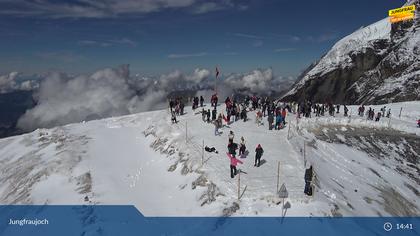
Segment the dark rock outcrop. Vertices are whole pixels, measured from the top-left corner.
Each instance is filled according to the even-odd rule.
[[[361,29],[339,41],[321,60],[307,69],[301,76],[290,92],[283,96],[282,101],[301,101],[306,99],[318,102],[329,102],[345,104],[377,104],[415,100],[420,100],[420,21],[419,14],[420,0],[415,0],[408,3],[417,5],[416,19],[390,25],[387,19],[381,21]]]

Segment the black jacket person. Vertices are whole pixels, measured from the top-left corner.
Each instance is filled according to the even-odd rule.
[[[259,168],[260,164],[260,160],[262,156],[264,151],[260,144],[258,144],[257,148],[255,150],[256,154],[255,158],[255,162],[254,166],[258,166]]]
[[[305,177],[304,175],[305,182],[305,186],[304,193],[310,196],[312,195],[312,189],[311,184],[313,176],[313,169],[311,165],[309,168],[305,170]]]

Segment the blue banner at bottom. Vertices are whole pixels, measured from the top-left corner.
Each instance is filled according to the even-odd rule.
[[[13,205],[11,206],[0,206],[0,235],[11,236],[29,235],[34,236],[40,235],[44,236],[55,235],[65,236],[84,235],[179,235],[218,235],[234,235],[238,236],[255,235],[320,235],[324,236],[333,235],[394,235],[403,236],[420,235],[420,217],[342,217],[338,218],[322,217],[188,217],[145,217],[133,206],[114,206],[106,205],[84,206],[55,206],[47,205],[41,206]]]

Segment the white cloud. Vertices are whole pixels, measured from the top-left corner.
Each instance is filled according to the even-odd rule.
[[[82,40],[78,41],[78,44],[82,46],[95,46],[106,47],[118,45],[126,45],[131,47],[135,47],[137,46],[137,42],[128,38],[120,38],[118,39],[111,39],[102,41],[92,40]]]
[[[93,40],[82,40],[78,42],[79,45],[84,46],[95,46],[108,47],[112,45],[108,42],[101,42]]]
[[[166,57],[173,59],[184,58],[197,57],[201,57],[206,56],[209,54],[205,52],[199,52],[201,53],[185,54],[170,54]]]
[[[126,38],[122,38],[120,39],[116,39],[110,40],[111,43],[118,44],[129,45],[127,46],[135,47],[137,46],[137,42],[134,41],[130,39]]]
[[[127,64],[116,69],[107,68],[96,72],[90,75],[81,75],[72,77],[62,73],[53,73],[49,75],[42,81],[40,86],[36,93],[37,105],[33,108],[27,111],[18,121],[18,127],[27,130],[31,130],[41,127],[51,127],[80,121],[127,114],[155,109],[165,108],[167,95],[174,90],[196,86],[208,78],[210,71],[203,69],[195,69],[192,74],[186,75],[177,70],[168,74],[163,75],[156,79],[143,77],[139,78],[135,77],[130,77]],[[5,78],[1,77],[1,81],[13,81],[9,77]],[[138,91],[141,91],[140,95],[136,95]]]
[[[273,51],[277,52],[288,52],[298,50],[295,48],[278,48]]]
[[[155,78],[137,76],[130,77],[128,64],[115,69],[107,68],[88,75],[69,76],[63,73],[51,73],[43,80],[35,93],[36,106],[29,110],[18,120],[18,127],[28,131],[41,127],[50,127],[88,120],[165,108],[167,104],[166,98],[174,91],[194,90],[199,94],[205,94],[209,97],[215,84],[214,76],[209,69],[197,68],[192,73],[184,74],[179,69]],[[291,84],[292,78],[286,78],[275,76],[270,68],[265,70],[255,70],[249,73],[228,75],[226,79],[219,79],[217,83],[219,96],[230,96],[234,91],[246,94],[252,93],[267,94],[272,94],[286,88],[285,86]],[[17,77],[14,73],[5,77],[0,77],[0,85],[9,84]],[[22,88],[31,88],[33,84],[29,82],[21,85]]]
[[[202,0],[100,0],[82,0],[67,2],[63,2],[51,0],[2,0],[0,3],[5,3],[9,7],[0,7],[0,15],[9,15],[23,17],[32,16],[50,18],[98,18],[115,17],[125,15],[129,16],[136,15],[142,15],[154,12],[158,12],[167,9],[190,9],[190,12],[197,14],[206,13],[212,11],[221,10],[229,8],[235,8],[241,10],[246,9],[247,6],[242,4],[235,4],[229,0],[217,0],[210,2]]]
[[[234,90],[244,90],[253,93],[262,94],[266,94],[268,95],[285,89],[292,84],[290,84],[290,78],[284,78],[280,76],[274,76],[273,72],[271,68],[263,70],[258,69],[246,74],[234,74],[227,77],[224,82],[228,86],[229,86]]]
[[[186,76],[186,80],[191,82],[198,83],[202,82],[202,81],[210,76],[210,71],[206,69],[202,69],[198,68],[196,69],[195,69],[192,75]]]
[[[195,14],[201,14],[209,12],[214,11],[220,10],[225,8],[225,7],[214,2],[207,2],[203,3],[194,8],[192,11]]]
[[[251,34],[237,33],[232,34],[237,37],[247,38],[252,39],[263,39],[264,37],[257,35]]]
[[[27,111],[18,121],[18,126],[26,130],[30,130],[40,127],[49,127],[95,118],[105,117],[115,115],[128,114],[129,112],[127,105],[135,94],[133,90],[127,85],[128,67],[122,67],[117,69],[106,69],[98,71],[89,76],[83,75],[74,77],[70,77],[64,74],[54,73],[48,76],[41,84],[37,96],[37,105],[33,108]]]
[[[16,86],[16,82],[15,80],[18,75],[18,72],[11,72],[10,74],[2,75],[0,77],[0,93],[4,93],[10,90],[15,88]]]
[[[11,72],[11,73],[4,75],[0,75],[0,94],[5,93],[7,93],[18,90],[32,90],[38,87],[39,85],[37,81],[33,80],[23,80],[19,81],[17,80],[20,73],[16,72]]]

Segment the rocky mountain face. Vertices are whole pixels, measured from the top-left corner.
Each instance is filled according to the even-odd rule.
[[[387,18],[360,29],[337,42],[330,51],[317,62],[306,70],[288,93],[281,98],[286,101],[299,101],[307,99],[317,102],[330,102],[348,104],[378,104],[403,101],[420,100],[420,19],[419,15],[420,0],[411,0],[406,5],[416,4],[416,18],[412,20],[391,24]]]

